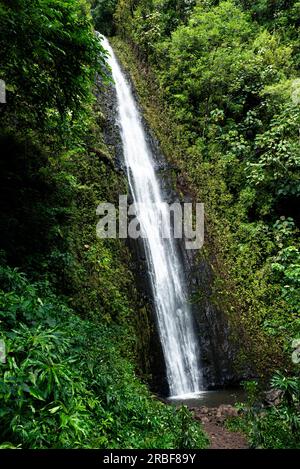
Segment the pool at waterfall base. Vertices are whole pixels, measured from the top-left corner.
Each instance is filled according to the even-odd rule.
[[[239,388],[235,388],[233,389],[209,390],[201,391],[197,393],[191,393],[175,396],[171,396],[165,399],[166,403],[178,405],[181,404],[190,407],[197,407],[201,406],[212,407],[217,407],[221,405],[234,405],[239,402],[244,402],[246,397],[243,389]]]

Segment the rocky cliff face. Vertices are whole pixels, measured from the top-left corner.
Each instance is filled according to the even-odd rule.
[[[233,371],[233,364],[236,351],[229,339],[229,328],[224,313],[212,300],[212,286],[213,276],[209,258],[205,256],[204,251],[186,250],[183,240],[178,240],[178,249],[182,259],[192,301],[192,310],[199,339],[205,389],[212,389],[237,384],[243,377]],[[156,392],[162,395],[167,395],[168,389],[163,354],[157,330],[151,287],[149,282],[144,245],[142,240],[127,239],[132,255],[133,270],[135,274],[136,284],[140,294],[140,304],[137,312],[136,323],[136,328],[138,343],[138,360],[141,371],[148,381],[151,388]],[[154,156],[156,169],[165,195],[165,201],[171,203],[176,201],[181,203],[193,200],[187,188],[180,187],[180,197],[177,183],[176,168],[167,163],[160,150],[159,143],[155,138],[146,122],[144,122],[148,143]],[[112,149],[115,156],[115,169],[125,174],[121,138],[116,116],[118,111],[114,86],[105,87],[105,98],[103,104],[103,110],[106,118],[105,143]],[[130,204],[130,193],[127,198]],[[193,297],[197,297],[197,301],[193,301]],[[138,103],[138,96],[135,96]]]

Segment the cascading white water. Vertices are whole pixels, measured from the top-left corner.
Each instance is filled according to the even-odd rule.
[[[102,44],[109,53],[108,62],[111,68],[116,90],[118,106],[118,119],[120,127],[128,179],[134,203],[141,207],[137,214],[141,229],[146,235],[145,242],[146,254],[153,294],[160,338],[164,355],[168,382],[171,396],[175,396],[196,393],[202,389],[202,377],[199,356],[198,344],[190,309],[187,300],[187,295],[183,270],[172,238],[164,239],[160,236],[159,219],[163,225],[169,224],[169,216],[164,207],[162,193],[154,169],[154,163],[150,148],[147,144],[141,118],[130,87],[123,74],[112,49],[107,39],[103,37]]]

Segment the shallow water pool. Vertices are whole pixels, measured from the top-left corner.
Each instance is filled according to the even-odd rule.
[[[167,400],[168,403],[179,405],[177,404],[183,404],[189,407],[197,407],[202,406],[213,407],[217,407],[223,404],[228,405],[228,404],[233,405],[239,402],[245,402],[245,392],[240,389],[234,389],[232,390],[223,390],[203,391],[199,393],[182,395],[178,396],[169,397]]]

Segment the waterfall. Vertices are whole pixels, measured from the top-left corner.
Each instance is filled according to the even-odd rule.
[[[116,91],[118,107],[118,123],[120,127],[124,156],[129,184],[134,203],[141,207],[138,211],[137,216],[141,229],[146,235],[144,241],[148,268],[153,295],[159,334],[165,361],[167,377],[171,396],[185,395],[199,392],[202,388],[202,376],[199,358],[200,354],[193,320],[187,298],[187,291],[183,269],[172,237],[164,239],[160,236],[160,228],[158,220],[165,226],[169,223],[169,215],[163,203],[163,197],[159,182],[154,169],[153,156],[147,142],[139,111],[130,87],[117,61],[113,51],[107,39],[103,37],[102,44],[109,53],[108,62],[111,68]]]

